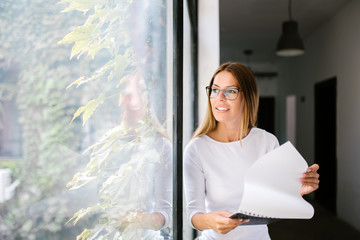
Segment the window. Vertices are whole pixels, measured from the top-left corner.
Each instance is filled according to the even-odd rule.
[[[16,69],[11,68],[4,57],[0,61],[0,127],[0,157],[3,161],[7,161],[15,158],[19,158],[22,154],[21,149],[21,128],[18,122],[18,110],[14,98],[16,88],[14,84],[11,84],[17,79],[16,73]]]
[[[9,162],[0,161],[0,169],[10,169],[10,178],[0,183],[0,192],[15,194],[0,207],[0,238],[35,239],[73,239],[80,235],[83,239],[98,236],[107,236],[112,239],[122,236],[128,239],[137,239],[141,236],[147,239],[173,239],[173,228],[171,224],[173,153],[172,143],[177,142],[173,137],[173,41],[172,1],[164,0],[105,1],[45,0],[30,1],[18,0],[0,2],[0,8],[7,10],[0,13],[0,58],[9,69],[16,69],[12,78],[5,70],[1,79],[0,92],[4,92],[5,87],[11,86],[14,91],[10,101],[2,99],[2,122],[18,124],[11,128],[9,124],[0,132],[1,154],[10,143],[13,156],[20,157]],[[12,140],[6,137],[9,131],[15,133]]]

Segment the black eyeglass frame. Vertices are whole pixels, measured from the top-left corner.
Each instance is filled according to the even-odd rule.
[[[233,87],[235,88],[229,88],[223,89],[215,88],[217,89],[222,92],[223,92],[224,97],[225,95],[226,100],[231,100],[229,101],[236,100],[239,95],[239,94],[241,91],[241,89],[237,88]],[[232,99],[228,99],[227,93],[224,93],[226,92],[224,91],[229,89],[234,89],[238,90],[236,98]],[[218,97],[218,96],[220,92],[214,97],[209,96],[212,94],[210,92],[212,88],[212,86],[206,86],[206,93],[208,97],[213,99],[217,97]]]

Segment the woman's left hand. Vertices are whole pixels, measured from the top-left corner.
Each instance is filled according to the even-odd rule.
[[[146,229],[159,230],[163,226],[165,222],[165,218],[161,213],[157,212],[151,214],[143,212],[137,211],[129,216],[121,218],[118,219],[119,224],[119,228],[123,231],[132,231],[135,229]]]
[[[319,170],[319,166],[318,164],[314,164],[308,168],[306,172],[305,172],[300,180],[302,184],[301,189],[301,194],[302,196],[310,193],[314,191],[319,188],[319,175],[317,172],[318,168]]]

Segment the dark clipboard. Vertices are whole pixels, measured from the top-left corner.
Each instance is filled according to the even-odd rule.
[[[281,219],[275,218],[268,218],[252,216],[240,213],[236,213],[232,215],[228,218],[235,219],[249,219],[250,221],[242,224],[239,226],[244,225],[267,225],[278,221]]]

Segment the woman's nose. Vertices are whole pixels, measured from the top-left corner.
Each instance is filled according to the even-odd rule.
[[[132,93],[126,93],[128,94],[124,95],[123,101],[126,106],[130,108],[137,108],[141,106],[142,106],[142,102],[141,97],[136,94]]]
[[[220,99],[218,100],[225,101],[226,99],[226,97],[223,91],[220,91],[217,97],[218,98]]]
[[[142,105],[142,100],[140,96],[138,95],[140,94],[134,94],[131,99],[131,104],[130,102],[131,107],[136,108],[140,108]]]

